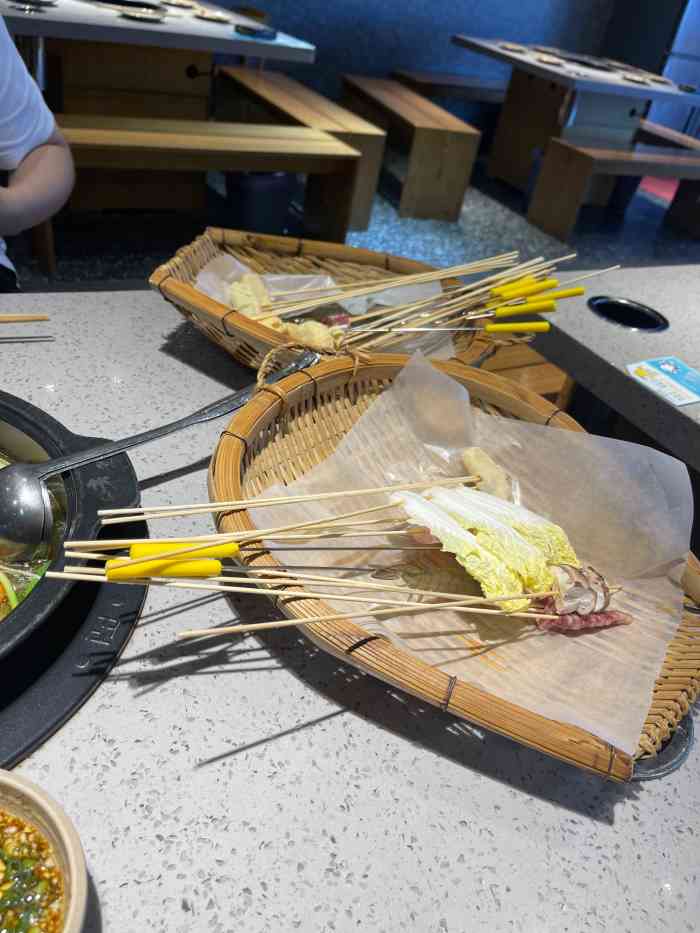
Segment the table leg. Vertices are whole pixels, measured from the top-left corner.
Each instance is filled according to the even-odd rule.
[[[44,37],[39,36],[16,35],[13,40],[29,72],[43,93],[46,89],[46,58]]]
[[[350,224],[356,188],[359,159],[351,160],[347,160],[347,164],[332,174],[317,174],[308,176],[305,195],[304,220],[307,235],[311,238],[344,243]]]
[[[489,163],[489,174],[510,184],[522,191],[527,190],[538,153],[545,151],[550,138],[561,138],[573,144],[625,149],[632,147],[646,103],[643,99],[620,97],[616,95],[586,92],[573,92],[548,80],[514,69],[499,120]],[[590,189],[586,194],[584,202],[603,206],[607,204],[615,186],[615,178],[601,176],[592,180]]]
[[[550,81],[535,76],[514,68],[497,126],[488,167],[490,175],[506,182],[522,191],[527,189],[537,151],[544,151],[550,138],[559,136],[564,125],[571,94],[569,90]]]
[[[33,256],[37,259],[41,272],[50,277],[55,276],[57,268],[53,227],[50,219],[30,230]],[[35,80],[42,92],[46,90],[46,62],[45,45],[43,37],[26,36],[16,36],[15,42],[28,70]]]
[[[590,92],[576,92],[566,123],[561,132],[561,138],[575,145],[589,145],[600,148],[632,149],[639,127],[639,120],[644,113],[646,102],[642,99],[637,99]],[[609,205],[617,185],[617,178],[613,176],[598,176],[592,179],[584,203],[604,207]]]
[[[364,230],[369,226],[374,199],[377,192],[385,147],[385,137],[378,135],[367,135],[358,133],[341,131],[333,131],[332,135],[341,141],[360,152],[360,164],[351,220],[351,229]]]
[[[32,245],[32,251],[39,264],[41,271],[46,275],[50,277],[55,276],[57,269],[55,250],[53,227],[51,219],[31,229]]]
[[[528,210],[528,220],[548,233],[563,240],[567,240],[574,228],[579,210],[582,205],[592,177],[592,162],[583,154],[572,148],[560,145],[553,139],[546,151],[537,183]]]
[[[458,221],[478,149],[479,135],[448,134],[441,130],[417,127],[414,132],[409,155],[408,172],[403,183],[399,209],[400,216]]]
[[[700,181],[694,180],[685,180],[680,182],[675,196],[665,215],[665,221],[670,227],[695,238],[700,238]]]

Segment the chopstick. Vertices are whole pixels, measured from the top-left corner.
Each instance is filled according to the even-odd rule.
[[[0,344],[28,343],[53,342],[55,341],[55,337],[48,335],[18,335],[16,336],[0,336]]]
[[[43,314],[0,314],[0,323],[22,323],[45,321],[50,320],[50,316]]]

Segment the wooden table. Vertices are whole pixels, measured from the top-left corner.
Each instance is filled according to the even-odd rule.
[[[0,12],[54,112],[122,117],[206,120],[210,113],[210,93],[213,53],[226,53],[243,57],[309,63],[315,59],[315,46],[280,32],[274,40],[261,40],[236,33],[235,24],[259,25],[256,21],[210,4],[197,3],[201,7],[224,13],[231,21],[225,24],[196,18],[192,9],[162,5],[165,21],[154,23],[125,18],[113,7],[84,0],[57,0],[56,6],[29,12],[19,11],[7,0],[0,0]],[[159,172],[159,178],[150,177],[148,186],[133,184],[133,173],[115,169],[106,183],[103,174],[82,168],[69,207],[73,209],[100,209],[112,206],[113,191],[118,190],[120,208],[203,210],[206,200],[205,175],[181,177],[176,173]],[[51,224],[43,224],[33,232],[34,249],[46,274],[54,275],[56,264]]]
[[[696,324],[700,308],[700,299],[697,294],[697,267],[693,265],[660,265],[643,268],[621,269],[595,280],[584,297],[571,299],[566,310],[551,317],[552,329],[545,335],[538,335],[533,345],[544,356],[567,371],[573,379],[672,454],[700,473],[700,402],[679,407],[656,395],[628,374],[626,365],[646,359],[674,355],[679,357],[689,366],[700,369],[700,335]],[[612,323],[597,316],[587,305],[592,295],[605,295],[628,299],[650,306],[666,317],[669,322],[668,330],[658,332],[635,330]]]
[[[227,25],[195,18],[192,10],[166,6],[166,19],[160,23],[152,23],[122,18],[114,8],[85,0],[57,0],[56,6],[29,13],[19,11],[7,0],[0,0],[0,11],[11,34],[41,38],[75,39],[179,49],[199,50],[211,53],[225,53],[273,60],[312,63],[315,57],[315,46],[280,32],[275,40],[262,40],[244,36],[235,32],[235,24],[260,25],[253,20],[222,9],[232,21]]]
[[[194,647],[175,638],[182,629],[249,621],[268,611],[250,597],[203,599],[185,590],[151,586],[142,618],[115,671],[62,729],[20,766],[20,774],[39,782],[77,822],[94,885],[86,933],[269,931],[310,933],[389,930],[409,933],[537,931],[689,931],[698,927],[697,834],[690,833],[700,812],[700,742],[695,741],[684,767],[662,779],[623,789],[491,733],[477,731],[371,677],[360,676],[317,649],[296,629]],[[0,295],[0,312],[49,312],[55,343],[18,345],[3,358],[3,383],[81,434],[119,437],[206,404],[248,383],[252,374],[196,332],[182,337],[176,311],[154,291]],[[136,448],[129,455],[142,482],[145,506],[207,500],[206,459],[229,419],[221,419]],[[211,516],[198,515],[153,525],[154,533],[189,536],[211,532]],[[96,650],[85,662],[95,667],[103,657]]]
[[[700,94],[684,91],[668,79],[623,64],[547,48],[455,35],[452,42],[467,49],[484,54],[511,65],[513,69],[493,144],[489,167],[490,174],[524,191],[530,186],[538,157],[551,137],[560,137],[576,144],[587,144],[620,149],[631,147],[639,124],[652,100],[681,102],[689,106],[700,106]],[[605,204],[612,188],[609,182],[590,200]]]

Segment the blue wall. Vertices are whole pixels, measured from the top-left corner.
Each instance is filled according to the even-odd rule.
[[[450,42],[451,35],[458,32],[485,37],[497,37],[517,41],[555,45],[575,51],[598,52],[616,0],[382,0],[251,0],[251,5],[267,10],[272,26],[315,44],[318,50],[316,64],[311,66],[279,66],[331,96],[336,96],[340,85],[338,76],[344,72],[384,75],[396,68],[447,70],[494,76],[509,72],[493,60],[460,49]]]

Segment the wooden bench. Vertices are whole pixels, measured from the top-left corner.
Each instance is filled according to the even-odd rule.
[[[498,347],[495,351],[491,339],[478,337],[473,345],[464,355],[457,353],[457,358],[468,364],[474,365],[474,349],[483,351],[486,358],[479,364],[479,368],[496,373],[517,383],[521,386],[553,400],[559,409],[566,410],[575,384],[566,373],[525,343]]]
[[[505,98],[506,83],[498,79],[486,79],[475,76],[461,74],[425,71],[397,70],[392,73],[392,78],[424,97],[448,96],[457,99],[478,103],[501,104]]]
[[[77,167],[103,170],[128,169],[147,187],[150,172],[164,171],[187,172],[225,171],[281,171],[307,174],[305,222],[312,237],[343,242],[347,232],[354,192],[359,155],[355,150],[324,132],[301,127],[245,125],[198,121],[59,115],[57,121],[70,145]]]
[[[665,222],[674,229],[700,239],[700,180],[682,180],[665,215]],[[668,147],[675,150],[685,150],[700,153],[700,140],[652,121],[642,119],[636,138],[639,142]]]
[[[205,120],[209,118],[212,57],[208,52],[118,43],[49,38],[46,42],[47,101],[53,113],[163,119]],[[183,208],[204,211],[207,197],[206,177],[201,173],[173,175],[163,172],[151,179],[147,192],[125,171],[119,186],[119,204],[123,209],[160,210],[176,196]],[[104,173],[82,172],[71,205],[73,210],[111,209],[116,177],[116,169],[106,187]]]
[[[453,221],[458,219],[480,141],[480,132],[398,82],[392,80],[351,75],[345,75],[342,103],[354,112],[387,130],[389,143],[409,149],[408,170],[403,184],[399,207],[399,215]]]
[[[369,224],[374,196],[376,192],[385,144],[385,132],[341,106],[279,72],[241,67],[220,67],[217,72],[216,107],[217,119],[253,122],[278,123],[308,127],[326,132],[360,152],[357,183],[350,223],[352,229],[366,229]]]
[[[577,146],[552,137],[547,147],[528,211],[528,220],[548,233],[563,240],[567,240],[574,228],[578,214],[592,180],[597,176],[647,176],[700,180],[700,154],[685,153],[669,155],[668,148],[638,146],[633,150],[620,150]]]

